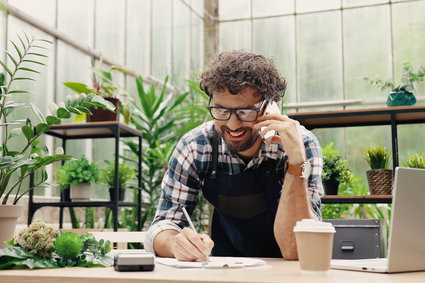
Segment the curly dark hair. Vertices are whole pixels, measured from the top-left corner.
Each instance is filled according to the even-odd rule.
[[[238,51],[226,51],[219,54],[213,58],[201,76],[200,85],[201,89],[211,96],[216,91],[220,91],[226,89],[232,94],[237,94],[246,88],[254,88],[259,96],[267,100],[279,101],[284,94],[287,86],[286,81],[279,73],[273,60],[265,58],[263,55],[256,54],[240,50]]]

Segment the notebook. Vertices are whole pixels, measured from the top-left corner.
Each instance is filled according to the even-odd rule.
[[[425,270],[425,169],[408,168],[398,167],[395,170],[395,176],[393,192],[393,201],[391,222],[387,258],[350,260],[331,260],[331,268],[336,269],[352,270],[389,273],[398,272],[417,271],[421,271]]]

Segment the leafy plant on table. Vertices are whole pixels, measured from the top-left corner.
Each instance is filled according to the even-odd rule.
[[[36,51],[45,47],[39,44],[51,42],[40,39],[32,39],[25,34],[24,38],[18,36],[19,43],[10,41],[15,51],[15,55],[6,50],[6,54],[11,62],[11,66],[0,60],[0,64],[4,71],[0,73],[0,128],[2,132],[0,146],[0,204],[7,204],[12,192],[15,192],[15,196],[11,203],[16,204],[26,193],[38,186],[45,184],[48,177],[45,167],[55,162],[70,159],[71,157],[60,152],[50,155],[47,147],[41,145],[40,137],[49,130],[52,125],[60,124],[62,119],[70,118],[72,114],[90,113],[89,108],[106,108],[112,110],[114,106],[101,97],[94,94],[80,94],[68,97],[65,103],[51,104],[51,114],[46,116],[31,102],[31,107],[38,121],[33,121],[28,117],[21,120],[14,119],[11,115],[14,110],[29,107],[24,103],[19,101],[23,94],[29,94],[31,91],[15,88],[16,83],[22,81],[35,81],[35,79],[24,75],[30,73],[40,74],[33,66],[40,65],[46,65],[38,59],[48,57]],[[34,185],[25,189],[21,189],[24,182],[32,173],[35,177]],[[16,150],[16,140],[25,140],[24,146]],[[16,128],[10,129],[11,125]]]
[[[54,268],[80,266],[81,267],[104,267],[112,266],[113,259],[106,255],[111,249],[109,241],[100,240],[98,242],[91,233],[87,233],[80,236],[72,232],[65,232],[60,234],[58,230],[45,224],[41,220],[37,220],[26,229],[23,230],[17,238],[14,238],[7,243],[11,246],[4,249],[0,249],[0,270],[5,269],[28,268],[32,269],[37,268]],[[22,243],[21,235],[25,235],[25,244]],[[26,243],[33,243],[35,247],[29,247]]]
[[[366,77],[363,79],[369,81],[372,85],[376,85],[378,87],[382,90],[387,89],[394,92],[410,92],[414,90],[415,84],[423,81],[425,76],[425,66],[420,67],[417,72],[413,72],[412,68],[411,63],[406,61],[402,63],[403,69],[401,76],[401,84],[395,84],[392,80],[371,79]]]

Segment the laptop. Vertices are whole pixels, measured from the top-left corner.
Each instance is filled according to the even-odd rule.
[[[408,168],[398,167],[395,170],[395,178],[393,192],[393,201],[391,221],[387,258],[345,260],[337,259],[331,261],[331,268],[337,269],[387,273],[414,271],[421,271],[425,270],[425,169]]]

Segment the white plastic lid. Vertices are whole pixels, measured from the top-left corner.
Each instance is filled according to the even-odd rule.
[[[293,230],[295,232],[312,232],[331,233],[335,233],[335,229],[332,225],[331,223],[318,221],[311,219],[301,219],[303,220],[297,222],[296,225]]]

